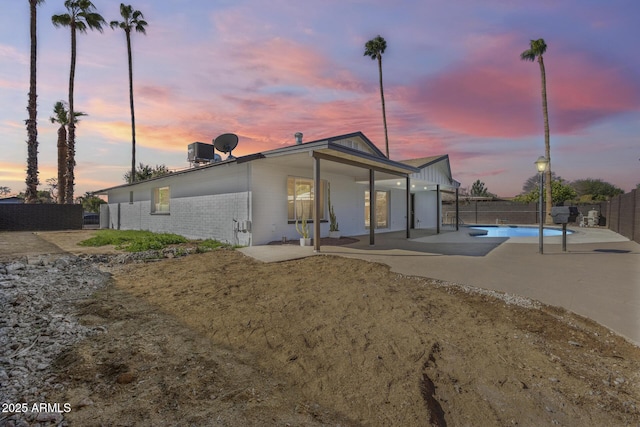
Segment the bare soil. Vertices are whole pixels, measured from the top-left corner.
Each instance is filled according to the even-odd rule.
[[[79,302],[76,314],[86,325],[104,325],[107,332],[86,339],[59,357],[54,366],[67,385],[51,397],[54,401],[71,403],[73,410],[64,418],[73,425],[205,425],[250,426],[275,425],[409,426],[508,425],[619,426],[640,424],[640,349],[596,323],[556,307],[466,287],[391,273],[386,265],[326,255],[272,264],[261,263],[229,249],[179,258],[110,267],[114,283],[90,299]],[[86,249],[75,245],[82,233],[42,233],[42,237],[64,249],[77,253]]]

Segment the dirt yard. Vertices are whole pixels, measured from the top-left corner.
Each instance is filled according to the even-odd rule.
[[[70,402],[73,410],[64,417],[71,425],[190,425],[259,426],[266,425],[417,426],[508,425],[619,426],[640,424],[640,349],[588,319],[525,299],[392,273],[383,265],[339,257],[323,256],[265,265],[230,249],[153,262],[112,266],[113,284],[90,299],[79,302],[75,315],[86,325],[104,325],[106,332],[84,340],[58,358],[54,366],[67,387],[51,395],[53,401]],[[47,240],[75,253],[87,250],[76,246],[79,234],[43,233]]]

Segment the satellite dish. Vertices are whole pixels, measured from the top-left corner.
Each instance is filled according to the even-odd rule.
[[[234,159],[231,153],[233,149],[237,146],[238,142],[238,136],[232,133],[226,133],[219,136],[214,139],[214,147],[219,151],[224,153],[228,153],[229,155],[226,159]]]

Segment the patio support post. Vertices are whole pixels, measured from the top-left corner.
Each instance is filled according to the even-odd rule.
[[[320,252],[320,203],[321,199],[320,192],[321,191],[320,186],[321,182],[320,177],[320,158],[314,157],[313,169],[314,177],[314,196],[313,223],[314,233],[313,237],[314,245],[314,252]]]
[[[455,194],[456,211],[455,218],[455,230],[458,231],[459,229],[459,191],[458,187],[456,187]]]
[[[436,205],[437,209],[437,234],[441,233],[440,232],[441,222],[441,199],[440,184],[437,184],[436,189],[437,201]]]
[[[410,219],[411,213],[411,198],[410,187],[411,189],[410,182],[410,177],[411,176],[407,175],[406,180],[406,238],[410,240],[410,233],[411,217]]]
[[[376,222],[375,205],[376,200],[375,187],[375,172],[373,169],[369,169],[369,213],[370,221],[369,228],[370,240],[370,244],[372,247],[375,243],[375,226]]]

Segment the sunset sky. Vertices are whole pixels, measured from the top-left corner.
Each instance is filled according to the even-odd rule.
[[[294,132],[303,132],[305,142],[362,130],[383,152],[384,142],[377,63],[363,55],[365,42],[380,33],[389,45],[382,60],[391,156],[393,160],[449,154],[453,176],[466,188],[479,178],[490,191],[504,197],[519,194],[526,179],[536,174],[534,162],[544,151],[539,64],[520,60],[520,53],[528,48],[530,39],[544,38],[548,46],[545,56],[553,172],[566,179],[601,178],[629,192],[640,182],[640,24],[640,3],[636,0],[544,0],[529,2],[506,0],[327,0],[310,2],[302,0],[136,0],[131,6],[143,12],[148,24],[147,35],[133,34],[134,82],[138,161],[149,165],[164,164],[171,169],[187,168],[187,144],[196,141],[209,142],[222,133],[233,132],[239,136],[238,156],[294,144]],[[75,92],[76,110],[88,113],[77,126],[76,195],[124,183],[123,174],[130,168],[131,138],[125,32],[105,26],[103,33],[79,34]],[[27,150],[25,121],[29,80],[29,9],[27,0],[3,0],[0,6],[0,186],[10,187],[13,194],[24,191]],[[51,15],[65,13],[64,0],[46,0],[38,9],[38,113],[40,189],[46,189],[45,180],[56,176],[56,126],[49,121],[55,101],[67,99],[70,59],[70,30],[52,26]],[[98,12],[108,21],[120,18],[118,0],[93,0]]]

